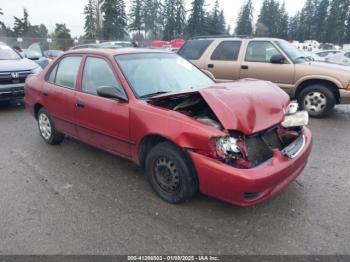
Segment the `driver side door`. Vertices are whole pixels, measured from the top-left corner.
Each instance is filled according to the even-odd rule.
[[[115,154],[130,158],[131,152],[131,146],[129,130],[129,106],[128,102],[122,102],[115,99],[111,99],[98,96],[97,91],[98,87],[106,86],[116,88],[119,92],[127,97],[123,88],[117,79],[112,66],[107,59],[100,57],[90,56],[85,59],[84,69],[82,73],[80,90],[77,94],[76,99],[76,119],[78,135],[81,140],[97,147]]]
[[[272,42],[268,41],[257,41],[253,40],[248,42],[245,55],[244,60],[241,65],[240,78],[251,78],[270,81],[276,84],[287,91],[292,87],[293,87],[295,75],[295,66],[286,58],[284,64],[272,64],[270,60],[272,56],[279,54],[283,55]]]

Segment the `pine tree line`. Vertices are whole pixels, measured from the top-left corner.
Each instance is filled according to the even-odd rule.
[[[186,10],[184,0],[131,0],[131,6],[129,14],[126,14],[125,4],[125,0],[89,0],[84,10],[85,20],[85,39],[123,39],[131,33],[139,40],[146,38],[151,39],[160,39],[169,40],[180,37],[189,37],[199,35],[218,35],[227,33],[226,23],[224,13],[220,8],[218,0],[215,3],[211,11],[207,11],[205,0],[194,0],[192,1],[190,10]],[[102,28],[102,36],[97,33],[99,24]],[[102,20],[97,18],[102,16]],[[96,8],[99,4],[100,9]]]
[[[252,0],[246,0],[242,7],[238,17],[235,33],[241,35],[253,35],[261,37],[276,37],[291,40],[305,41],[306,40],[316,40],[320,42],[341,44],[350,42],[350,0],[306,0],[304,7],[296,15],[289,17],[284,4],[277,0],[264,0],[255,27],[255,31],[253,28],[253,7]]]

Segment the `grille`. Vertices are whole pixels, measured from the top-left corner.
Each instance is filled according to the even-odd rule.
[[[4,72],[0,72],[0,85],[14,84],[23,83],[24,83],[28,75],[32,73],[30,70],[26,70],[28,71],[22,71]],[[14,78],[12,77],[12,73],[18,73],[18,78]]]
[[[276,129],[272,129],[259,134],[253,135],[255,136],[246,137],[246,141],[248,153],[248,159],[253,165],[255,167],[271,158],[272,158],[273,154],[272,149],[283,149],[283,145],[278,137]]]

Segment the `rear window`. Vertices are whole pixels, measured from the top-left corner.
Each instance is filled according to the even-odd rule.
[[[185,45],[179,50],[178,54],[187,59],[192,60],[198,60],[203,54],[209,46],[213,41],[214,40],[190,40],[185,43]]]

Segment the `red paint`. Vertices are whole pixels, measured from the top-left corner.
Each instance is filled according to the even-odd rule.
[[[25,89],[25,99],[26,109],[35,116],[35,107],[40,105],[46,108],[52,116],[54,123],[60,131],[99,148],[124,157],[140,165],[140,146],[143,140],[149,136],[155,135],[160,136],[187,150],[196,168],[201,192],[234,204],[245,206],[256,204],[274,195],[285,187],[301,173],[306,164],[311,150],[312,138],[310,131],[306,127],[303,131],[307,142],[303,151],[294,160],[286,159],[280,152],[276,152],[273,158],[269,162],[252,169],[237,169],[197,152],[206,152],[210,150],[210,142],[213,137],[227,136],[227,133],[201,123],[190,117],[177,112],[158,107],[136,98],[114,59],[115,55],[138,52],[143,53],[156,51],[137,49],[119,49],[115,50],[101,49],[85,50],[69,51],[63,55],[79,54],[83,57],[77,83],[76,90],[70,90],[49,84],[45,80],[45,76],[50,70],[62,57],[57,59],[38,76],[31,76],[27,78]],[[246,134],[254,133],[279,124],[283,119],[284,111],[289,102],[288,96],[272,84],[259,81],[245,80],[240,82],[219,84],[214,87],[199,91],[218,117],[226,129],[234,129]],[[102,57],[106,59],[114,70],[116,77],[124,88],[129,100],[126,104],[99,97],[86,94],[81,92],[81,81],[83,65],[85,58],[90,55]],[[260,197],[251,202],[244,200],[244,192],[263,192]],[[77,100],[82,100],[85,104],[85,108],[79,108],[75,106]],[[43,92],[47,92],[49,97],[43,96]],[[161,99],[167,96],[162,96],[154,99]]]

